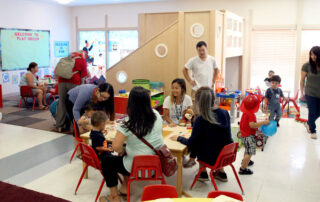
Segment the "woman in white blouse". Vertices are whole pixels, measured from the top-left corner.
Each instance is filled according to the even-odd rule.
[[[164,119],[169,125],[169,126],[173,127],[178,125],[179,121],[183,116],[185,111],[192,108],[192,100],[190,96],[186,94],[186,84],[184,80],[184,79],[177,78],[172,81],[171,94],[171,96],[166,97],[163,105],[164,111]]]

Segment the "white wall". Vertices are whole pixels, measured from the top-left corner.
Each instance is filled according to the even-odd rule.
[[[0,27],[7,28],[35,29],[42,30],[50,30],[50,40],[51,56],[50,67],[53,68],[58,60],[54,58],[53,45],[54,41],[71,41],[71,9],[67,7],[57,5],[34,2],[35,1],[19,0],[1,0],[0,3]],[[3,81],[2,76],[3,73],[0,69],[0,82],[2,85],[3,97],[9,94],[17,94],[19,90],[18,86],[11,84],[12,75],[17,74],[19,75],[21,71],[7,71],[10,76],[10,82],[8,83],[2,84]],[[19,56],[16,57],[19,59]]]
[[[316,27],[320,27],[320,22],[317,14],[320,7],[320,1],[316,0],[169,0],[167,1],[159,2],[137,3],[129,4],[89,6],[79,7],[72,7],[72,20],[73,24],[72,33],[72,41],[75,46],[76,43],[75,16],[78,16],[79,28],[104,28],[105,24],[105,15],[108,15],[108,27],[138,27],[138,14],[141,13],[164,12],[177,11],[184,11],[225,9],[235,13],[243,17],[247,20],[247,23],[251,21],[254,27],[268,27],[285,28],[295,26],[299,21],[303,25],[313,25]],[[244,88],[249,87],[250,75],[250,65],[249,61],[251,48],[249,26],[247,28],[245,46],[245,53],[243,71],[243,78],[242,87]],[[297,20],[298,13],[301,13],[301,18]],[[300,67],[297,66],[297,73]],[[250,16],[252,11],[252,19]]]
[[[295,24],[296,16],[296,1],[294,0],[236,0],[168,0],[170,1],[128,4],[110,5],[89,6],[83,7],[72,7],[72,16],[79,16],[79,28],[91,28],[104,27],[104,15],[108,14],[108,23],[109,27],[138,27],[138,14],[141,13],[162,12],[175,11],[201,10],[226,9],[231,11],[248,19],[250,9],[254,9],[253,24],[262,25]]]

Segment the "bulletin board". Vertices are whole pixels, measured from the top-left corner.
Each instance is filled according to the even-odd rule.
[[[2,70],[19,70],[26,69],[30,62],[36,62],[39,67],[50,67],[50,31],[46,30],[17,29],[0,28],[0,65]]]

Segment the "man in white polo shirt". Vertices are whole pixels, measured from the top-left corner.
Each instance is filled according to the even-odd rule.
[[[186,79],[192,86],[192,91],[191,96],[194,102],[195,96],[195,92],[201,87],[206,86],[214,88],[214,85],[216,80],[219,73],[219,69],[217,66],[216,61],[213,56],[208,55],[207,44],[203,41],[201,41],[197,43],[196,47],[198,54],[199,55],[189,59],[189,60],[185,65],[183,69],[183,73]],[[190,78],[189,73],[190,69],[192,72],[192,78]]]

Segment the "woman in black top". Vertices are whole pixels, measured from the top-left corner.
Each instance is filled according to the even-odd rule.
[[[195,104],[198,109],[200,115],[197,118],[193,126],[193,130],[190,138],[189,139],[179,136],[175,136],[171,137],[172,140],[176,140],[188,146],[189,151],[191,152],[190,157],[197,157],[199,160],[211,165],[214,165],[220,152],[224,146],[233,142],[231,135],[230,117],[227,111],[219,108],[213,108],[215,99],[214,95],[213,90],[208,87],[201,87],[196,94],[196,102]],[[217,176],[217,179],[226,182],[227,178],[226,173],[221,169]],[[206,181],[208,180],[208,176],[206,171],[200,174],[199,180]]]

